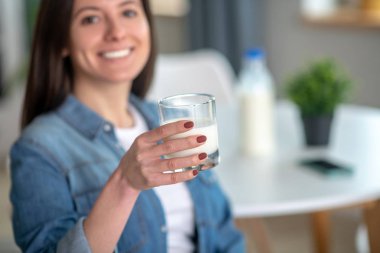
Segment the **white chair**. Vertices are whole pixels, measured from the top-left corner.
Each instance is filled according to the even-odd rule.
[[[232,102],[233,98],[233,86],[236,80],[235,75],[230,64],[224,55],[215,50],[207,49],[173,54],[162,54],[158,56],[157,64],[153,83],[150,91],[147,95],[148,100],[155,100],[172,95],[188,93],[206,93],[214,95],[218,104],[227,104]]]

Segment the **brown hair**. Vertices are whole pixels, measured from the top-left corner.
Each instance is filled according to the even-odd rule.
[[[29,72],[27,80],[26,89],[22,111],[21,128],[25,128],[33,119],[39,115],[53,110],[62,104],[65,99],[73,90],[73,68],[69,57],[63,58],[62,55],[63,50],[68,44],[73,5],[74,0],[42,0],[40,6],[33,41]],[[133,81],[132,88],[132,92],[139,97],[144,98],[150,86],[153,75],[156,53],[156,49],[154,35],[153,18],[149,6],[149,0],[141,0],[150,28],[151,46],[149,58],[145,66],[139,75]]]

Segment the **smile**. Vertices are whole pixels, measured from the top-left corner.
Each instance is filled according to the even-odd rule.
[[[132,49],[130,48],[127,49],[115,51],[105,52],[101,54],[102,56],[103,57],[107,59],[114,59],[126,57],[132,52]]]

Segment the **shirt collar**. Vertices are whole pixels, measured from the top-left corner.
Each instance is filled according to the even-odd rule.
[[[86,106],[78,100],[75,96],[69,95],[65,100],[63,104],[58,108],[57,113],[59,116],[71,126],[84,135],[88,138],[92,139],[95,138],[98,133],[106,123],[106,120],[98,114]]]
[[[79,101],[75,96],[69,95],[58,109],[57,114],[65,121],[79,132],[87,137],[91,139],[95,138],[106,125],[113,127],[111,123],[107,121],[102,117],[98,114]],[[149,129],[153,129],[159,125],[157,112],[157,108],[155,108],[154,104],[148,103],[142,100],[135,95],[131,94],[129,98],[129,102],[140,112],[146,121]]]
[[[146,121],[147,124],[149,129],[151,129],[155,128],[159,126],[158,109],[158,107],[156,103],[148,102],[145,101],[140,99],[140,98],[133,94],[132,93],[129,97],[129,101],[142,115]]]

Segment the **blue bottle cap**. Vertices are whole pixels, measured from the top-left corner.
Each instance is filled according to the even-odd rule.
[[[263,49],[259,48],[255,48],[251,49],[248,49],[245,53],[245,57],[251,59],[261,59],[265,58],[265,53]]]

